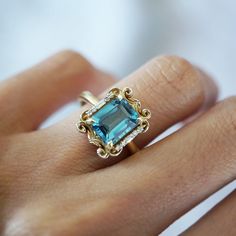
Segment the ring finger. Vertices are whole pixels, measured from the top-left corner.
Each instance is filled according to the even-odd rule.
[[[140,148],[143,147],[151,141],[158,135],[171,126],[193,114],[206,104],[210,106],[214,104],[217,96],[217,88],[210,78],[194,67],[188,62],[181,58],[173,56],[167,56],[153,59],[133,74],[118,83],[115,87],[123,88],[124,87],[131,87],[135,95],[142,103],[143,107],[151,109],[152,117],[150,122],[151,126],[149,131],[145,134],[140,135],[135,141]],[[80,111],[74,114],[62,122],[51,128],[49,134],[55,143],[60,147],[62,155],[60,160],[56,160],[58,168],[68,173],[72,171],[89,171],[111,165],[125,157],[123,155],[117,158],[111,158],[108,160],[103,160],[97,157],[95,147],[89,144],[85,136],[78,134],[75,128],[75,123],[78,119]],[[66,143],[64,137],[68,137]]]

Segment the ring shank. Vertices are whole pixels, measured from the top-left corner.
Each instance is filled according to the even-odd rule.
[[[79,99],[81,106],[86,105],[84,104],[88,103],[92,105],[96,105],[99,101],[91,92],[87,91],[84,91],[80,94]]]
[[[81,106],[82,106],[88,103],[88,104],[95,105],[100,101],[92,94],[92,93],[88,91],[85,91],[80,94],[79,99]],[[131,142],[127,144],[127,146],[131,154],[133,154],[139,151],[139,149],[137,145],[132,141]]]

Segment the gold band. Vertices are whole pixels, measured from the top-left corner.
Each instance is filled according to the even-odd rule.
[[[82,106],[88,103],[92,105],[96,105],[99,101],[92,93],[88,91],[85,91],[80,94],[79,99],[81,106]],[[139,151],[140,150],[136,144],[132,141],[131,142],[127,144],[127,146],[129,150],[130,153],[133,154]]]
[[[84,91],[80,94],[79,99],[81,106],[86,105],[84,104],[88,103],[92,105],[96,105],[99,101],[91,92],[87,91]]]

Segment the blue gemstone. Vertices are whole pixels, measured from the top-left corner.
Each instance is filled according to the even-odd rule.
[[[92,126],[95,132],[102,140],[106,144],[110,142],[114,144],[118,142],[138,125],[138,119],[139,115],[135,110],[128,102],[126,99],[115,98],[108,103],[104,105],[101,109],[92,116],[93,124]]]

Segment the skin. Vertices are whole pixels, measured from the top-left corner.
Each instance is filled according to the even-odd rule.
[[[217,96],[217,87],[208,76],[185,60],[175,56],[165,56],[153,59],[131,75],[114,85],[114,79],[94,67],[80,55],[71,51],[63,51],[28,70],[1,83],[0,89],[0,230],[2,235],[16,236],[31,235],[55,235],[59,236],[78,235],[157,235],[184,213],[213,193],[236,178],[236,98],[232,97],[215,104]],[[38,129],[45,119],[63,105],[74,100],[82,90],[89,90],[101,98],[110,86],[122,88],[127,86],[132,88],[135,96],[142,101],[142,106],[152,111],[151,126],[148,132],[138,137],[135,141],[142,150],[131,156],[126,149],[120,157],[104,160],[97,157],[95,147],[88,143],[86,136],[77,132],[75,124],[83,110],[78,111],[56,124],[46,129]],[[235,235],[236,192],[230,196],[183,234],[190,235]],[[187,125],[164,139],[146,147],[156,137],[168,128],[181,121],[185,121]]]

